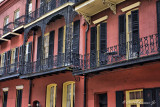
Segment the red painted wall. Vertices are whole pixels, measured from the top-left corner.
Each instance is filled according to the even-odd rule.
[[[38,100],[40,102],[41,106],[41,107],[45,107],[46,103],[46,93],[47,85],[54,83],[57,84],[57,92],[56,105],[57,107],[61,107],[62,105],[62,97],[63,87],[63,83],[67,82],[68,81],[73,81],[77,82],[75,84],[75,107],[83,107],[83,77],[80,77],[80,81],[75,81],[75,79],[73,75],[69,72],[66,73],[54,74],[51,76],[44,77],[38,78],[33,80],[32,97],[32,103],[33,105],[33,101]]]
[[[157,21],[156,4],[156,0],[149,1],[147,0],[140,0],[141,3],[142,4],[138,7],[139,9],[139,28],[140,38],[143,37],[158,33],[157,32]],[[122,12],[121,9],[134,3],[138,2],[139,0],[127,0],[117,5],[117,14],[115,15],[110,9],[104,10],[104,11],[97,14],[92,17],[92,21],[93,21],[102,17],[106,15],[108,15],[107,24],[107,47],[112,47],[110,46],[118,45],[119,39],[119,24],[118,19],[119,15],[125,14],[127,12]],[[87,45],[88,53],[90,53],[90,31],[89,29],[88,36]],[[94,24],[91,24],[90,27],[95,26]]]
[[[2,107],[3,95],[2,87],[3,88],[9,87],[7,88],[9,88],[8,95],[7,103],[7,107],[15,107],[16,103],[16,86],[23,85],[24,87],[22,95],[22,107],[27,107],[28,105],[29,91],[29,82],[28,80],[24,80],[17,79],[13,80],[9,80],[4,82],[0,82],[0,106]]]

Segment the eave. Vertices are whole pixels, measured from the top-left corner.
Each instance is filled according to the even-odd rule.
[[[89,24],[91,24],[91,16],[92,16],[109,8],[110,8],[113,13],[116,14],[116,5],[126,0],[88,0],[84,2],[83,2],[80,4],[75,6],[75,11],[76,11],[84,17]]]

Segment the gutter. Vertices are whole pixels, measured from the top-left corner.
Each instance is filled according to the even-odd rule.
[[[85,34],[85,56],[87,53],[87,36],[89,29],[89,23],[86,21],[85,21],[87,25],[87,28]],[[86,89],[87,77],[86,79],[87,75],[84,75],[84,107],[86,107]]]

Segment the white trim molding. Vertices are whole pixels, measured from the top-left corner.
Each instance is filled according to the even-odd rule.
[[[140,6],[141,2],[137,2],[135,3],[121,9],[122,12],[125,12],[132,9],[137,7]]]
[[[108,16],[107,15],[105,16],[93,21],[94,24],[97,24],[104,21],[108,19]]]
[[[7,87],[3,88],[2,87],[3,92],[5,92],[9,90],[9,88]]]
[[[22,85],[18,85],[20,86],[16,86],[17,91],[19,88],[19,90],[24,88],[24,86]]]

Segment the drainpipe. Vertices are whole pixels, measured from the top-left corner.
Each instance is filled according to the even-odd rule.
[[[89,23],[86,21],[85,21],[87,25],[87,28],[85,34],[85,55],[87,55],[87,34],[89,30]],[[86,107],[86,84],[87,80],[86,82],[87,77],[86,79],[87,75],[84,75],[84,107]],[[86,62],[85,61],[85,63],[86,63]]]
[[[29,96],[28,107],[31,107],[31,99],[32,87],[32,79],[30,79],[29,82]]]

